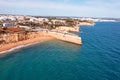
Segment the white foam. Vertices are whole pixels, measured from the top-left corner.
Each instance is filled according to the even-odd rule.
[[[40,42],[35,42],[37,43],[25,44],[27,45],[22,45],[12,48],[11,49],[0,52],[0,54],[5,54],[3,53],[11,52],[17,49],[24,48],[22,47],[27,47],[31,45],[39,43]]]
[[[15,47],[8,50],[7,50],[0,52],[0,54],[1,54],[14,51],[15,50],[20,48],[25,47],[25,45],[22,45]]]

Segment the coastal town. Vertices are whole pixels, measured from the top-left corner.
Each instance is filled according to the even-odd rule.
[[[73,33],[74,32],[78,33],[80,30],[79,26],[93,26],[95,25],[93,20],[88,19],[74,18],[67,18],[49,17],[32,16],[28,16],[12,15],[1,15],[0,18],[0,52],[5,52],[3,51],[9,50],[16,47],[22,46],[39,42],[47,41],[50,40],[57,39],[68,42],[73,43],[80,45],[82,44],[82,40],[81,37]]]

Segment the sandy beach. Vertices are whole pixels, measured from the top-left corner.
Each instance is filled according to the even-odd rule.
[[[3,44],[5,45],[0,45],[0,54],[2,54],[6,52],[7,51],[12,51],[10,50],[17,47],[21,47],[25,45],[28,45],[36,43],[40,42],[38,43],[50,40],[53,40],[55,38],[48,36],[42,36],[44,37],[40,37],[26,40],[13,43]]]

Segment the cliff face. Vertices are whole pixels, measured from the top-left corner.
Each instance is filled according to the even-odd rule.
[[[60,26],[61,27],[57,27],[56,30],[59,31],[70,31],[75,32],[79,32],[79,27],[72,27]]]
[[[0,44],[3,44],[16,42],[25,40],[30,39],[31,39],[43,36],[47,36],[49,35],[44,33],[46,32],[26,32],[28,33],[24,32],[19,32],[21,33],[10,33],[0,34]]]
[[[93,21],[92,23],[86,22],[80,22],[79,25],[82,26],[94,26],[95,24]]]
[[[77,44],[82,44],[82,42],[81,37],[77,36],[73,34],[67,33],[58,32],[46,31],[42,31],[38,32],[26,32],[12,33],[0,34],[0,45],[5,46],[1,44],[4,44],[13,43],[26,40],[38,38],[45,37],[54,37],[54,38],[68,42],[74,43]]]
[[[70,34],[66,33],[68,34],[64,33],[54,32],[51,32],[47,33],[51,36],[63,41],[69,42],[77,44],[80,44],[81,46],[82,42],[81,37],[77,36],[73,34],[68,33]]]
[[[5,43],[14,42],[18,41],[18,36],[17,38],[18,34],[14,33],[7,33],[5,34],[0,34],[1,38],[0,39],[1,43]]]

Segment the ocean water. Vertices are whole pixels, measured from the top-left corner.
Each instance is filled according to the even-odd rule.
[[[81,27],[81,33],[77,33],[82,37],[83,45],[81,46],[65,42],[58,40],[53,40],[42,43],[41,43],[24,48],[21,49],[14,52],[10,52],[13,54],[10,54],[4,57],[0,58],[0,80],[120,80],[120,23],[116,22],[100,22],[102,23],[98,23],[93,27]]]

